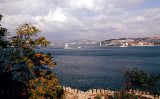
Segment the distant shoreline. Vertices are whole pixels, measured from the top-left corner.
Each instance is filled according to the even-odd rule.
[[[76,49],[77,50],[85,49],[89,49],[93,48],[91,49],[104,48],[130,48],[134,47],[132,48],[137,47],[160,47],[160,45],[156,45],[144,46],[140,46],[136,45],[138,46],[129,46],[125,47],[115,46],[91,46],[78,48],[66,48],[54,46],[49,46],[44,49],[51,48],[58,49],[72,50]],[[37,48],[39,49],[43,49],[44,48]]]

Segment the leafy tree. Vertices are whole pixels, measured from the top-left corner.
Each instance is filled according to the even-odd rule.
[[[5,64],[10,62],[9,58],[10,56],[11,51],[12,53],[11,49],[8,49],[9,45],[9,41],[7,41],[6,37],[8,34],[7,29],[2,27],[0,24],[0,98],[4,99],[9,98],[22,98],[22,94],[20,93],[22,93],[26,90],[23,90],[27,88],[26,87],[23,82],[20,82],[12,79],[12,75],[11,72],[8,71],[7,67],[11,67],[10,66],[9,64]],[[2,19],[2,15],[0,13],[0,20]]]
[[[6,35],[8,34],[7,29],[2,27],[0,23],[0,49],[5,48],[7,47],[7,43],[8,43],[6,39]],[[0,14],[0,22],[3,16]]]
[[[143,71],[136,69],[132,69],[134,70],[128,70],[124,72],[125,84],[125,89],[137,89],[143,91],[147,91],[154,95],[160,95],[160,75],[155,75],[147,73],[146,73]]]
[[[52,60],[52,56],[51,55],[47,53],[37,52],[36,49],[39,46],[44,47],[48,45],[50,43],[43,37],[39,37],[37,36],[40,31],[40,30],[36,28],[36,27],[29,24],[25,24],[16,29],[16,33],[17,35],[11,38],[9,47],[5,49],[3,48],[1,52],[2,53],[3,53],[0,58],[0,60],[2,63],[0,66],[2,71],[9,75],[8,78],[11,81],[15,81],[15,83],[20,83],[20,84],[16,86],[18,87],[22,90],[19,90],[20,95],[18,96],[22,96],[24,98],[61,98],[63,94],[63,90],[59,85],[58,79],[57,79],[53,73],[50,68],[54,66],[55,66],[55,62]],[[15,89],[14,86],[9,86],[14,89]],[[14,95],[10,96],[13,98]]]

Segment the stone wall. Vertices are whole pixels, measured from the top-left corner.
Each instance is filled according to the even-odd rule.
[[[101,98],[99,99],[110,99],[110,97],[114,96],[115,93],[119,93],[118,91],[114,91],[102,89],[91,89],[87,91],[83,91],[76,89],[74,89],[70,87],[63,86],[63,89],[65,93],[65,95],[64,99],[97,99]],[[134,95],[138,96],[145,99],[160,99],[160,96],[156,96],[156,97],[152,95],[151,95],[147,92],[136,91],[134,90],[130,90],[126,93],[134,93]],[[98,96],[100,98],[98,98],[94,98]]]

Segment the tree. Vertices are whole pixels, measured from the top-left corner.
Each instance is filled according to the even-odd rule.
[[[26,98],[61,98],[63,94],[63,89],[59,86],[59,82],[58,80],[53,73],[50,68],[51,67],[55,66],[55,62],[53,60],[51,55],[47,53],[39,52],[36,51],[37,46],[45,47],[50,43],[43,37],[39,37],[37,36],[40,31],[40,30],[36,28],[36,27],[29,24],[25,24],[16,29],[16,33],[17,35],[13,37],[11,37],[10,44],[10,45],[7,49],[3,49],[1,52],[5,53],[0,57],[0,61],[2,61],[1,67],[1,71],[3,71],[8,74],[9,74],[8,78],[15,81],[19,83],[23,86],[19,87],[23,89],[20,90],[20,96],[24,96]],[[13,85],[12,88],[14,88]]]
[[[0,23],[0,49],[5,48],[7,47],[7,43],[8,43],[6,39],[6,35],[8,34],[7,29],[2,27]],[[3,16],[0,14],[0,22]]]
[[[12,50],[8,49],[9,43],[9,41],[7,41],[6,37],[8,34],[8,32],[6,28],[3,28],[0,24],[0,98],[4,99],[9,98],[22,98],[21,92],[22,94],[25,90],[23,89],[26,89],[26,85],[25,87],[24,83],[17,81],[12,79],[12,75],[11,72],[7,71],[8,70],[7,67],[9,67],[9,64],[6,64],[10,62],[9,58],[10,56],[11,51]],[[1,13],[0,16],[0,22],[2,18],[2,17]]]
[[[155,75],[147,73],[143,71],[136,69],[132,69],[134,70],[128,70],[124,72],[125,84],[125,89],[130,90],[128,89],[133,89],[138,90],[145,91],[149,92],[154,95],[160,95],[160,75]]]

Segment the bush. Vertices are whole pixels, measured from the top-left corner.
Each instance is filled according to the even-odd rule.
[[[146,73],[143,71],[136,69],[132,69],[134,70],[128,70],[124,72],[125,84],[125,86],[124,86],[126,90],[132,89],[139,90],[143,91],[150,92],[150,94],[156,95],[160,95],[160,75],[155,75],[147,73]]]

